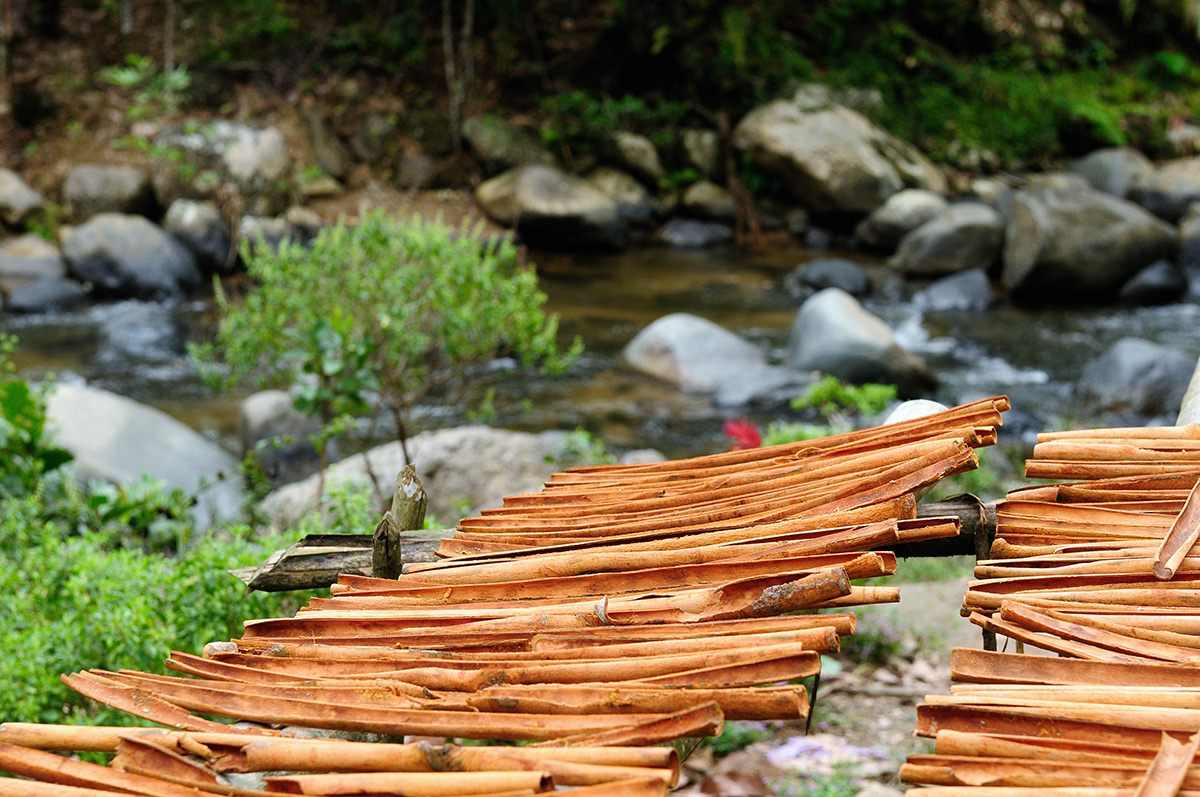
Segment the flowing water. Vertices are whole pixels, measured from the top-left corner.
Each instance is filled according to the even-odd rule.
[[[709,319],[757,343],[773,361],[781,362],[798,304],[781,286],[786,273],[808,260],[827,255],[787,246],[760,252],[722,249],[693,252],[646,248],[618,255],[533,254],[551,310],[560,314],[564,336],[580,335],[587,350],[567,374],[552,378],[521,376],[498,366],[486,379],[495,390],[496,425],[529,430],[585,428],[619,449],[654,447],[673,457],[721,450],[728,445],[720,430],[724,419],[744,415],[761,424],[795,418],[787,407],[757,410],[717,408],[707,397],[688,394],[629,369],[619,360],[622,347],[650,322],[671,312],[689,312]],[[1088,307],[1024,309],[1002,303],[987,312],[920,313],[911,302],[912,288],[879,264],[867,261],[876,291],[863,304],[890,323],[902,344],[926,357],[942,382],[935,397],[948,404],[1005,392],[1033,426],[1113,422],[1090,414],[1075,398],[1074,385],[1085,364],[1122,336],[1141,337],[1197,354],[1200,307],[1194,294],[1179,304],[1153,308]],[[20,372],[35,379],[54,372],[62,380],[80,379],[156,406],[235,450],[237,405],[248,389],[223,394],[206,387],[186,358],[185,343],[212,334],[211,305],[200,300],[175,306],[130,302],[97,305],[71,314],[0,318],[0,328],[22,338],[16,361]],[[440,402],[421,408],[420,428],[455,425],[466,421],[465,403]],[[465,395],[473,403],[483,395],[477,388]]]

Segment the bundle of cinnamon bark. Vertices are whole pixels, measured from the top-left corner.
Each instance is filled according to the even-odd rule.
[[[947,475],[977,466],[973,447],[992,444],[1007,400],[1001,396],[903,423],[787,445],[651,464],[574,469],[554,476],[540,492],[507,498],[502,508],[463,521],[434,564],[413,564],[396,580],[343,575],[328,598],[314,599],[293,617],[249,621],[241,639],[208,644],[202,656],[174,652],[166,665],[181,675],[91,671],[64,676],[69,685],[91,698],[176,730],[130,736],[127,730],[0,725],[0,768],[48,782],[119,792],[101,780],[51,780],[51,773],[66,771],[45,750],[101,749],[116,753],[118,769],[210,791],[199,782],[231,765],[307,773],[270,778],[266,785],[275,792],[314,794],[513,794],[565,786],[634,789],[619,794],[664,793],[678,775],[677,762],[646,745],[719,733],[726,719],[804,721],[810,709],[803,680],[819,675],[821,654],[838,650],[840,637],[854,632],[854,617],[841,607],[899,599],[896,588],[855,585],[854,581],[894,573],[895,554],[875,549],[958,534],[958,518],[917,518],[915,493]],[[532,742],[531,746],[488,752],[451,746],[377,745],[283,739],[287,726],[377,734]],[[517,771],[542,780],[422,778],[429,770],[460,775]]]
[[[1026,469],[1027,477],[1073,480],[1015,490],[997,508],[997,534],[990,561],[979,562],[964,601],[964,612],[974,623],[1010,639],[1017,653],[956,650],[951,655],[953,686],[949,696],[929,696],[918,709],[918,734],[935,738],[935,754],[910,757],[900,774],[905,781],[937,787],[917,792],[924,795],[1059,793],[1085,794],[1200,794],[1200,768],[1193,762],[1200,740],[1200,491],[1200,426],[1088,430],[1041,435]],[[1044,655],[1023,655],[1025,645]]]

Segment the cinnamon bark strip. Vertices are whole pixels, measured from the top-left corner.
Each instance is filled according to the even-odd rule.
[[[248,728],[235,728],[198,717],[146,691],[88,677],[86,673],[60,676],[63,683],[83,695],[97,701],[147,720],[182,730],[239,733],[257,736],[275,736],[279,733],[268,729]]]
[[[1155,660],[1125,653],[1121,653],[1075,640],[1036,631],[1030,628],[995,617],[991,617],[978,613],[971,613],[968,619],[985,630],[1004,635],[1023,643],[1064,656],[1068,656],[1095,661],[1130,664],[1139,663],[1148,663]]]
[[[120,738],[116,755],[109,763],[109,769],[166,781],[174,784],[212,792],[228,793],[229,787],[219,781],[215,773],[202,764],[178,754],[166,746],[159,745],[147,737],[132,735]]]
[[[966,786],[1052,788],[1079,787],[1084,788],[1135,788],[1146,772],[1142,766],[1108,764],[1077,764],[1061,762],[1049,762],[1032,759],[996,759],[941,755],[911,755],[901,767],[899,777],[903,782],[931,786]]]
[[[113,791],[55,784],[29,780],[5,779],[5,797],[128,797],[128,792]]]
[[[768,544],[759,552],[701,564],[566,577],[450,586],[418,586],[344,593],[338,597],[309,601],[312,608],[361,608],[496,601],[552,600],[557,598],[608,595],[723,583],[750,576],[811,571],[842,565],[853,579],[889,575],[895,572],[895,555],[844,553],[820,556],[788,556],[788,549],[798,543],[783,543],[775,545]]]
[[[1156,555],[1153,571],[1155,577],[1164,580],[1173,578],[1189,552],[1200,538],[1200,481],[1197,486],[1192,489],[1182,509],[1174,520]]]
[[[1200,733],[1193,734],[1185,743],[1163,732],[1159,751],[1135,791],[1135,797],[1174,797],[1180,790],[1188,776],[1191,763],[1200,747]],[[1194,788],[1195,777],[1190,785]]]
[[[1146,659],[1157,659],[1174,663],[1185,663],[1193,666],[1200,665],[1200,651],[1143,639],[1137,639],[1100,627],[1096,624],[1086,624],[1066,619],[1061,614],[1039,611],[1019,603],[1006,601],[1001,607],[1001,619],[1036,630],[1054,634],[1064,638]]]
[[[1080,429],[1038,433],[1037,438],[1038,443],[1064,440],[1094,439],[1099,440],[1119,439],[1142,440],[1200,440],[1200,424],[1188,424],[1181,426],[1131,427]]]
[[[265,779],[268,788],[291,794],[320,795],[402,794],[406,797],[452,797],[458,795],[481,795],[524,790],[539,792],[551,791],[555,787],[552,778],[545,772],[500,772],[373,773],[345,773],[272,776]]]
[[[1143,476],[1171,476],[1195,478],[1200,467],[1193,463],[1178,463],[1162,464],[1142,461],[1088,462],[1045,460],[1027,460],[1025,471],[1026,478],[1033,478],[1055,480],[1088,480]]]
[[[534,746],[606,746],[611,745],[634,746],[659,743],[687,737],[689,738],[719,735],[723,731],[724,718],[717,703],[704,703],[690,709],[648,721],[608,731],[582,733],[570,736],[565,736]]]
[[[807,717],[809,708],[805,691],[802,686],[751,688],[720,688],[714,689],[588,685],[552,686],[509,686],[499,685],[484,689],[466,698],[467,705],[482,711],[514,711],[532,713],[601,713],[606,712],[671,713],[692,706],[699,702],[716,702],[728,720],[801,720]]]
[[[1032,456],[1036,459],[1086,461],[1129,461],[1200,463],[1200,441],[1190,440],[1168,441],[1140,441],[1127,439],[1105,440],[1057,440],[1041,442],[1035,445]]]
[[[634,778],[610,783],[575,788],[571,792],[571,797],[665,797],[667,793],[667,786],[657,780],[644,778]]]
[[[40,750],[0,743],[0,770],[18,776],[60,785],[111,792],[131,793],[153,797],[197,797],[194,789],[173,784],[140,775],[122,772],[103,766],[75,760]],[[8,794],[8,780],[0,781],[0,791]]]
[[[1101,713],[1102,717],[1082,719],[1063,712],[1048,713],[1042,709],[1025,707],[938,706],[921,703],[917,708],[916,735],[933,738],[941,730],[949,730],[1056,738],[1113,744],[1127,743],[1143,747],[1156,746],[1164,729],[1160,723],[1150,723],[1150,727],[1131,725]]]
[[[950,658],[952,678],[957,682],[1011,684],[1061,684],[1094,685],[1098,687],[1152,686],[1191,688],[1200,688],[1200,669],[1157,664],[1114,664],[1074,659],[1002,653],[964,648],[954,648]],[[1159,744],[1156,738],[1152,745]]]
[[[1129,744],[1104,744],[1095,742],[984,733],[970,733],[951,730],[941,730],[935,736],[935,753],[939,755],[970,756],[996,758],[1015,758],[1082,763],[1122,763],[1140,765],[1143,769],[1153,758],[1158,749],[1136,747]]]
[[[986,701],[1009,701],[1015,705],[1033,704],[1026,701],[1061,701],[1075,703],[1110,705],[1156,706],[1167,708],[1200,709],[1200,690],[1183,690],[1175,688],[1149,687],[1130,687],[1118,690],[1098,689],[1094,686],[1034,685],[1009,686],[987,685],[956,685],[951,687],[951,695],[955,698]],[[930,703],[942,700],[947,696],[930,695],[926,698]]]

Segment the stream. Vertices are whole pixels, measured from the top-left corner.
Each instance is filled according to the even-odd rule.
[[[484,381],[495,389],[495,426],[526,430],[584,428],[617,449],[655,448],[672,458],[726,449],[721,422],[731,417],[748,417],[765,429],[770,422],[796,419],[788,408],[720,408],[705,396],[689,394],[623,366],[619,352],[634,335],[654,320],[671,312],[690,312],[720,324],[761,346],[771,360],[782,362],[789,330],[800,302],[781,287],[785,275],[802,263],[822,257],[847,256],[868,267],[875,290],[863,303],[895,329],[901,344],[926,358],[942,383],[934,397],[948,405],[1004,392],[1014,400],[1009,425],[1030,429],[1150,421],[1172,423],[1174,419],[1112,418],[1090,414],[1074,397],[1074,385],[1085,364],[1121,337],[1136,336],[1196,354],[1200,309],[1194,290],[1182,303],[1157,307],[1018,308],[1002,301],[986,312],[919,313],[911,300],[914,288],[878,262],[863,257],[784,246],[755,253],[731,248],[696,251],[644,248],[616,255],[533,253],[550,311],[560,314],[564,339],[579,334],[587,348],[567,374],[552,378],[521,375],[496,368]],[[156,406],[236,452],[238,403],[252,388],[222,393],[205,386],[185,356],[186,343],[212,334],[212,302],[197,300],[173,306],[139,302],[102,303],[71,314],[0,318],[0,330],[17,334],[22,342],[14,358],[19,373],[34,380],[53,373],[59,380],[82,380]],[[430,429],[467,423],[465,402],[422,406],[417,418],[419,428]],[[474,388],[466,393],[467,402],[478,402],[484,389]]]

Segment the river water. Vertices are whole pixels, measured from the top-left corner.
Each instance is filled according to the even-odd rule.
[[[533,254],[550,310],[561,315],[564,336],[581,336],[587,350],[567,374],[555,378],[527,377],[498,368],[485,379],[495,390],[495,425],[528,430],[585,428],[618,449],[653,447],[674,458],[726,448],[721,426],[726,418],[746,416],[760,424],[797,419],[786,407],[751,409],[716,408],[707,397],[687,394],[629,369],[620,362],[620,350],[641,329],[664,314],[683,311],[703,316],[757,343],[775,362],[783,359],[788,333],[799,304],[781,285],[786,274],[808,260],[831,255],[781,245],[757,253],[732,248],[696,251],[645,248],[618,255]],[[1109,417],[1090,412],[1076,399],[1074,386],[1085,364],[1122,336],[1135,336],[1176,347],[1193,356],[1199,351],[1200,306],[1194,293],[1181,303],[1154,308],[1092,307],[1019,308],[1002,302],[987,312],[919,313],[910,298],[914,290],[877,262],[859,258],[871,273],[875,292],[863,303],[895,328],[902,344],[926,357],[942,382],[934,397],[948,404],[1006,392],[1029,428],[1043,428],[1161,420]],[[211,303],[198,300],[175,307],[133,302],[102,304],[71,314],[30,317],[0,317],[0,329],[18,334],[22,342],[15,358],[20,373],[35,379],[52,372],[65,381],[79,379],[159,407],[235,451],[237,404],[250,388],[220,394],[203,384],[186,358],[184,344],[212,333]],[[465,423],[467,405],[483,395],[474,388],[459,401],[433,401],[418,413],[421,429]]]

